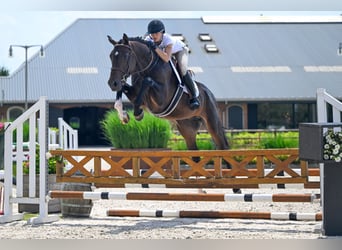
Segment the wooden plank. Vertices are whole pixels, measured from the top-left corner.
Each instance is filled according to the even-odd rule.
[[[257,166],[257,172],[256,176],[259,178],[263,178],[265,176],[264,165],[264,157],[259,155],[258,157],[257,155],[257,163],[256,168]]]
[[[222,158],[220,157],[215,157],[214,160],[214,174],[215,178],[220,178],[224,177],[222,175]]]
[[[140,175],[140,159],[137,157],[133,157],[132,160],[133,173],[133,177],[139,177]]]
[[[205,157],[206,156],[215,157],[245,155],[243,156],[258,155],[265,155],[263,156],[272,155],[299,155],[298,149],[269,149],[265,150],[202,150],[172,151],[153,151],[151,154],[151,151],[146,151],[142,150],[138,151],[122,151],[118,150],[108,151],[81,150],[52,150],[49,152],[53,155],[74,156],[108,156],[131,157],[144,157],[154,155],[152,156],[165,157],[180,157],[201,156]]]
[[[180,159],[181,158],[175,157],[173,158],[172,159],[172,175],[174,179],[179,179],[181,174],[180,173]]]
[[[101,176],[101,157],[94,157],[94,175],[97,176]]]
[[[182,179],[176,179],[142,178],[122,178],[92,177],[85,177],[60,177],[56,178],[58,182],[73,182],[90,183],[123,184],[127,183],[136,184],[175,184],[179,183],[204,185],[227,184],[276,184],[297,183],[303,184],[307,182],[305,177],[291,178],[281,177],[283,178],[224,178],[216,179],[212,178]]]

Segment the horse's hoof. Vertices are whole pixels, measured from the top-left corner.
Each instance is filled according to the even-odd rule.
[[[124,111],[123,114],[122,122],[123,124],[127,124],[130,120],[130,117],[126,111]]]
[[[135,119],[138,121],[142,120],[144,116],[144,113],[142,109],[141,112],[139,114],[135,114]]]

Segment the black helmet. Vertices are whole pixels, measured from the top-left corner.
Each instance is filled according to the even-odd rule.
[[[160,32],[165,33],[165,27],[163,23],[159,20],[152,20],[148,25],[148,33],[151,34]]]

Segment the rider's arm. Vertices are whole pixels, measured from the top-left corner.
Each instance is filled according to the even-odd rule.
[[[170,58],[171,60],[172,52],[172,46],[174,45],[170,44],[163,50],[161,50],[161,49],[157,47],[155,51],[164,62],[169,62]]]

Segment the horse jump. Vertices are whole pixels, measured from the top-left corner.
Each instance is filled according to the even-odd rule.
[[[313,202],[321,197],[319,194],[229,194],[231,193],[222,194],[187,193],[154,193],[132,192],[98,192],[76,191],[49,191],[49,198],[76,199],[107,200],[144,200],[167,201],[197,201],[220,202]]]
[[[253,219],[276,220],[283,220],[306,221],[322,221],[322,213],[307,213],[285,212],[252,212],[230,211],[200,211],[194,210],[190,211],[186,210],[107,210],[107,216],[124,217],[167,217],[190,218],[209,218],[216,219],[220,218],[243,219]]]

